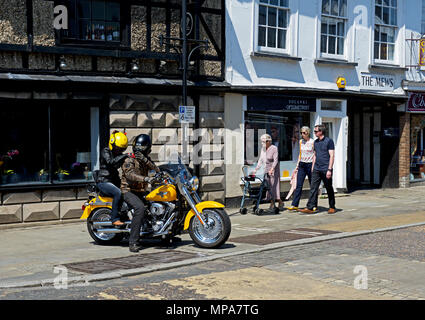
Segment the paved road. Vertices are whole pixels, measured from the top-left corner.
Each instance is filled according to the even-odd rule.
[[[306,300],[315,299],[373,300],[386,299],[425,299],[425,267],[424,226],[419,226],[391,231],[333,240],[225,258],[205,263],[102,282],[89,283],[85,285],[70,286],[66,289],[45,288],[9,289],[0,291],[0,299],[95,300],[101,299],[120,300],[171,300],[189,299],[206,300],[212,299],[239,300],[300,299]]]
[[[181,236],[183,241],[170,248],[159,247],[157,242],[145,242],[146,248],[139,253],[140,261],[151,255],[156,256],[164,254],[164,260],[158,264],[159,269],[148,266],[111,273],[110,278],[118,278],[125,282],[125,277],[170,268],[168,252],[175,252],[175,256],[192,254],[194,258],[179,262],[174,265],[182,275],[193,275],[192,270],[216,270],[220,270],[232,263],[236,263],[228,272],[241,269],[237,262],[249,256],[258,261],[262,253],[270,259],[273,255],[282,256],[299,248],[314,247],[323,243],[307,243],[344,236],[354,236],[368,233],[381,228],[394,228],[405,225],[425,225],[425,187],[415,187],[408,189],[367,190],[339,196],[337,200],[337,206],[340,210],[334,215],[328,215],[326,211],[327,199],[320,199],[319,204],[323,211],[315,215],[306,215],[285,211],[277,215],[267,213],[261,217],[250,214],[243,216],[236,210],[229,210],[232,223],[232,233],[228,242],[223,248],[212,250],[201,249],[195,246],[188,235]],[[0,288],[25,285],[29,286],[52,285],[54,280],[61,273],[56,267],[73,263],[111,259],[122,260],[130,255],[126,242],[121,246],[107,247],[95,245],[90,238],[83,222],[59,225],[48,225],[32,224],[26,228],[11,228],[15,226],[0,226],[0,246],[2,257],[0,261]],[[398,233],[399,243],[389,246],[392,242],[380,241],[382,248],[387,247],[387,252],[383,256],[394,258],[391,254],[397,254],[397,259],[404,259],[400,254],[410,255],[423,253],[423,230],[414,234],[413,230],[409,239],[403,239]],[[69,278],[86,277],[79,284],[90,282],[88,289],[95,288],[95,280],[104,280],[101,276],[106,274],[95,274],[85,277],[87,273],[70,269],[68,274]],[[270,267],[260,266],[263,272],[258,272],[256,265],[250,267],[255,269],[242,268],[248,278],[260,274],[273,278],[278,271]],[[362,244],[370,242],[362,240],[364,236],[335,240],[335,243],[343,243],[349,239],[360,239],[356,246],[360,249]],[[295,276],[305,278],[312,271],[305,271],[306,275],[288,272],[288,276]],[[282,253],[267,255],[273,249],[283,250]],[[167,271],[155,272],[155,276],[161,275]],[[3,293],[20,292],[7,289]],[[398,260],[390,260],[397,267]],[[201,291],[195,294],[209,296]],[[407,297],[415,297],[415,295],[408,292]],[[385,233],[377,233],[369,236],[377,236]],[[353,277],[353,270],[350,270],[351,281]],[[361,261],[351,266],[362,265]],[[182,266],[190,263],[189,269]],[[336,259],[328,257],[326,260],[332,261]],[[146,273],[142,278],[151,276]],[[93,297],[102,298],[94,293]],[[408,260],[415,259],[408,255]],[[282,265],[283,270],[289,265]],[[336,244],[331,248],[339,248]],[[370,295],[370,291],[362,292]],[[196,258],[196,254],[203,257]],[[294,278],[296,282],[302,280]],[[418,248],[415,243],[422,246]]]

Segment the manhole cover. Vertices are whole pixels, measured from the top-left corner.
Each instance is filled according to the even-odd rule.
[[[180,251],[175,251],[170,250],[161,252],[135,255],[125,257],[113,258],[65,264],[64,266],[70,269],[78,272],[94,274],[123,269],[128,269],[144,267],[149,265],[175,262],[204,256],[203,254],[197,253],[191,253]]]
[[[320,230],[304,228],[296,228],[298,229],[293,229],[275,232],[258,234],[254,235],[246,236],[235,238],[230,239],[230,241],[260,245],[272,244],[273,243],[289,241],[296,240],[304,238],[310,238],[330,234],[339,233],[339,232],[327,230]]]

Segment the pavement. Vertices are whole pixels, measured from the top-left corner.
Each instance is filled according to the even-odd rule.
[[[158,241],[144,240],[145,248],[137,254],[133,254],[128,251],[128,244],[124,242],[116,246],[99,246],[93,242],[87,231],[85,221],[70,221],[61,224],[37,223],[21,225],[3,225],[0,229],[0,289],[31,287],[47,287],[56,285],[60,276],[66,271],[68,284],[83,285],[93,282],[121,278],[191,265],[272,250],[364,235],[425,225],[425,185],[404,189],[381,189],[361,190],[346,194],[338,194],[336,199],[337,213],[332,215],[327,214],[328,200],[324,197],[319,199],[319,213],[311,215],[286,210],[277,215],[267,211],[259,217],[250,212],[246,215],[241,215],[238,208],[231,208],[227,210],[232,223],[232,232],[228,242],[220,249],[205,249],[195,246],[187,233],[181,236],[182,241],[167,248],[161,247]],[[126,267],[100,272],[83,272],[76,269],[64,269],[64,266],[93,261],[99,261],[105,264],[112,263],[119,266],[119,261],[127,261],[148,258],[156,255],[166,257],[141,266]],[[301,205],[305,205],[307,199],[301,199]],[[172,259],[183,255],[184,259]],[[265,204],[261,207],[265,209],[269,206]],[[284,205],[291,205],[287,200]]]

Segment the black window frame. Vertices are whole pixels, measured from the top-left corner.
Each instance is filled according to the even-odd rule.
[[[0,191],[25,190],[35,190],[55,188],[78,187],[93,183],[93,176],[87,180],[81,179],[68,179],[60,181],[57,176],[57,170],[61,168],[55,167],[55,157],[57,150],[57,142],[54,141],[53,136],[55,133],[55,128],[58,124],[53,123],[52,115],[58,113],[62,109],[72,110],[75,101],[69,100],[54,101],[41,99],[39,100],[24,100],[18,101],[5,98],[0,98],[0,106],[10,104],[20,107],[26,107],[30,106],[38,110],[42,107],[47,113],[47,120],[48,124],[47,133],[47,167],[41,169],[48,170],[48,179],[44,181],[20,181],[4,184],[0,183]],[[85,109],[98,108],[99,116],[99,130],[98,135],[100,146],[99,150],[107,145],[108,141],[107,136],[109,132],[108,112],[101,101],[90,100],[78,101],[81,107]],[[91,152],[98,152],[92,149]],[[91,167],[90,171],[94,170]]]
[[[74,46],[99,49],[115,49],[119,48],[124,49],[130,49],[131,45],[130,41],[131,37],[130,30],[131,32],[131,20],[130,5],[127,1],[109,0],[103,0],[105,3],[112,2],[119,4],[120,8],[120,41],[94,40],[86,40],[80,39],[78,8],[78,2],[82,0],[55,0],[54,6],[61,5],[67,6],[68,12],[68,30],[55,30],[56,45],[61,46]]]

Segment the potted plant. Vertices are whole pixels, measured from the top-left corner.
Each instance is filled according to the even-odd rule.
[[[11,183],[17,182],[18,178],[17,174],[15,174],[14,170],[8,169],[6,168],[9,167],[9,163],[15,156],[19,155],[19,151],[17,150],[11,150],[6,153],[7,154],[1,155],[0,156],[0,167],[2,175],[1,182],[2,180],[2,184]]]
[[[39,176],[39,180],[43,182],[47,182],[49,177],[49,175],[48,170],[44,169],[42,169],[38,172]]]
[[[58,175],[58,180],[60,181],[64,181],[65,176],[70,174],[69,173],[67,170],[59,169],[60,170],[56,171],[57,177]]]
[[[12,179],[13,175],[15,175],[15,172],[12,170],[4,170],[2,176],[2,184],[10,183],[11,182],[16,182],[14,181],[10,181],[13,180],[15,179]]]

